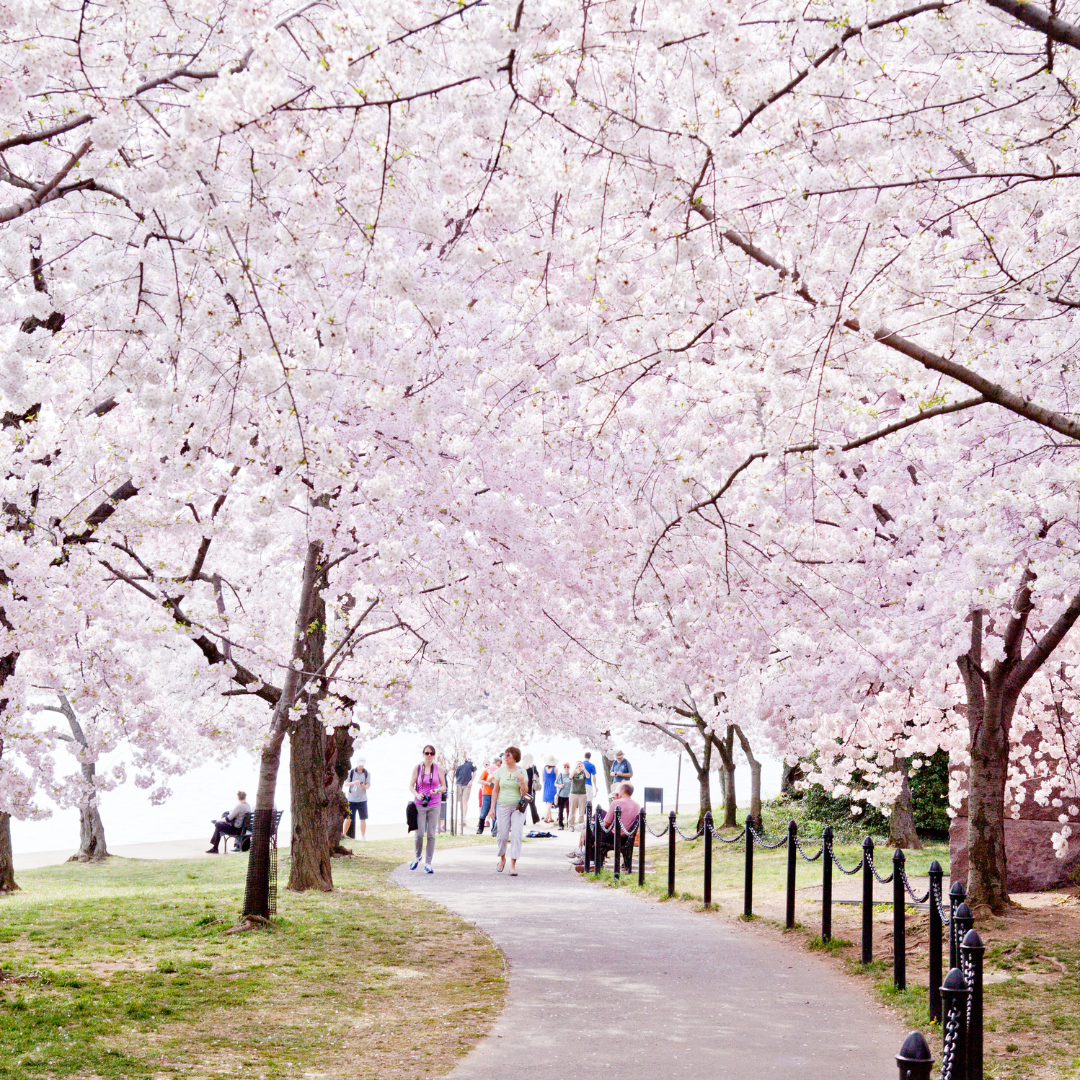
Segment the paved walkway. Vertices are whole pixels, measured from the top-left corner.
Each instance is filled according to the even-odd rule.
[[[490,935],[509,960],[508,1001],[492,1032],[451,1074],[451,1080],[505,1080],[509,1077],[549,1080],[609,1075],[624,1080],[877,1080],[895,1075],[894,1057],[905,1034],[887,1011],[838,974],[829,962],[794,947],[769,941],[751,927],[587,884],[569,870],[564,854],[571,844],[564,838],[526,843],[518,877],[495,873],[494,847],[436,851],[434,876],[400,867],[393,875],[400,883],[464,916]]]

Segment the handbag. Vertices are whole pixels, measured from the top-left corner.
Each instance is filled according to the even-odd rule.
[[[416,805],[414,801],[408,801],[406,813],[407,831],[410,832],[416,831],[418,827],[418,813]]]
[[[534,800],[532,794],[528,794],[521,796],[517,805],[517,811],[524,813],[529,806],[533,804]],[[535,808],[534,810],[534,816],[535,814]]]

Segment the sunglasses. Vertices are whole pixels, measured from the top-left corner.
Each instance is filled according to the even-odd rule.
[[[434,756],[434,752],[430,751],[424,751],[423,754],[425,756]]]

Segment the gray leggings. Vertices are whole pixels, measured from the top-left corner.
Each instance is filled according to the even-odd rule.
[[[440,816],[440,804],[433,803],[425,807],[417,805],[417,827],[415,839],[415,856],[418,861],[421,857],[424,849],[424,835],[427,835],[426,857],[424,862],[431,863],[435,846],[436,832]]]

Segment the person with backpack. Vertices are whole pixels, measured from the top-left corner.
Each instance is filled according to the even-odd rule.
[[[477,770],[470,758],[466,755],[465,759],[457,768],[455,774],[456,791],[460,830],[464,832],[469,799],[474,775]]]
[[[350,807],[350,817],[343,822],[343,834],[355,839],[355,824],[358,817],[360,822],[360,839],[366,842],[366,827],[368,816],[368,789],[370,785],[370,774],[365,765],[365,758],[357,758],[356,766],[351,770],[345,783],[345,791]]]
[[[515,745],[506,748],[502,765],[496,773],[493,796],[497,815],[498,843],[497,852],[500,858],[495,869],[501,873],[505,867],[507,846],[510,845],[510,876],[517,876],[516,864],[520,856],[526,807],[530,798],[527,777],[519,766],[521,752]]]
[[[413,769],[410,786],[417,814],[417,825],[415,843],[415,856],[409,867],[415,871],[423,855],[425,873],[433,874],[432,863],[442,798],[446,791],[446,782],[442,772],[435,760],[436,754],[435,748],[429,744],[423,750],[424,760]],[[427,838],[425,857],[424,846],[425,833]]]
[[[586,794],[587,776],[583,761],[578,761],[571,776],[569,807],[569,828],[574,829],[576,823],[584,822],[586,815]]]

